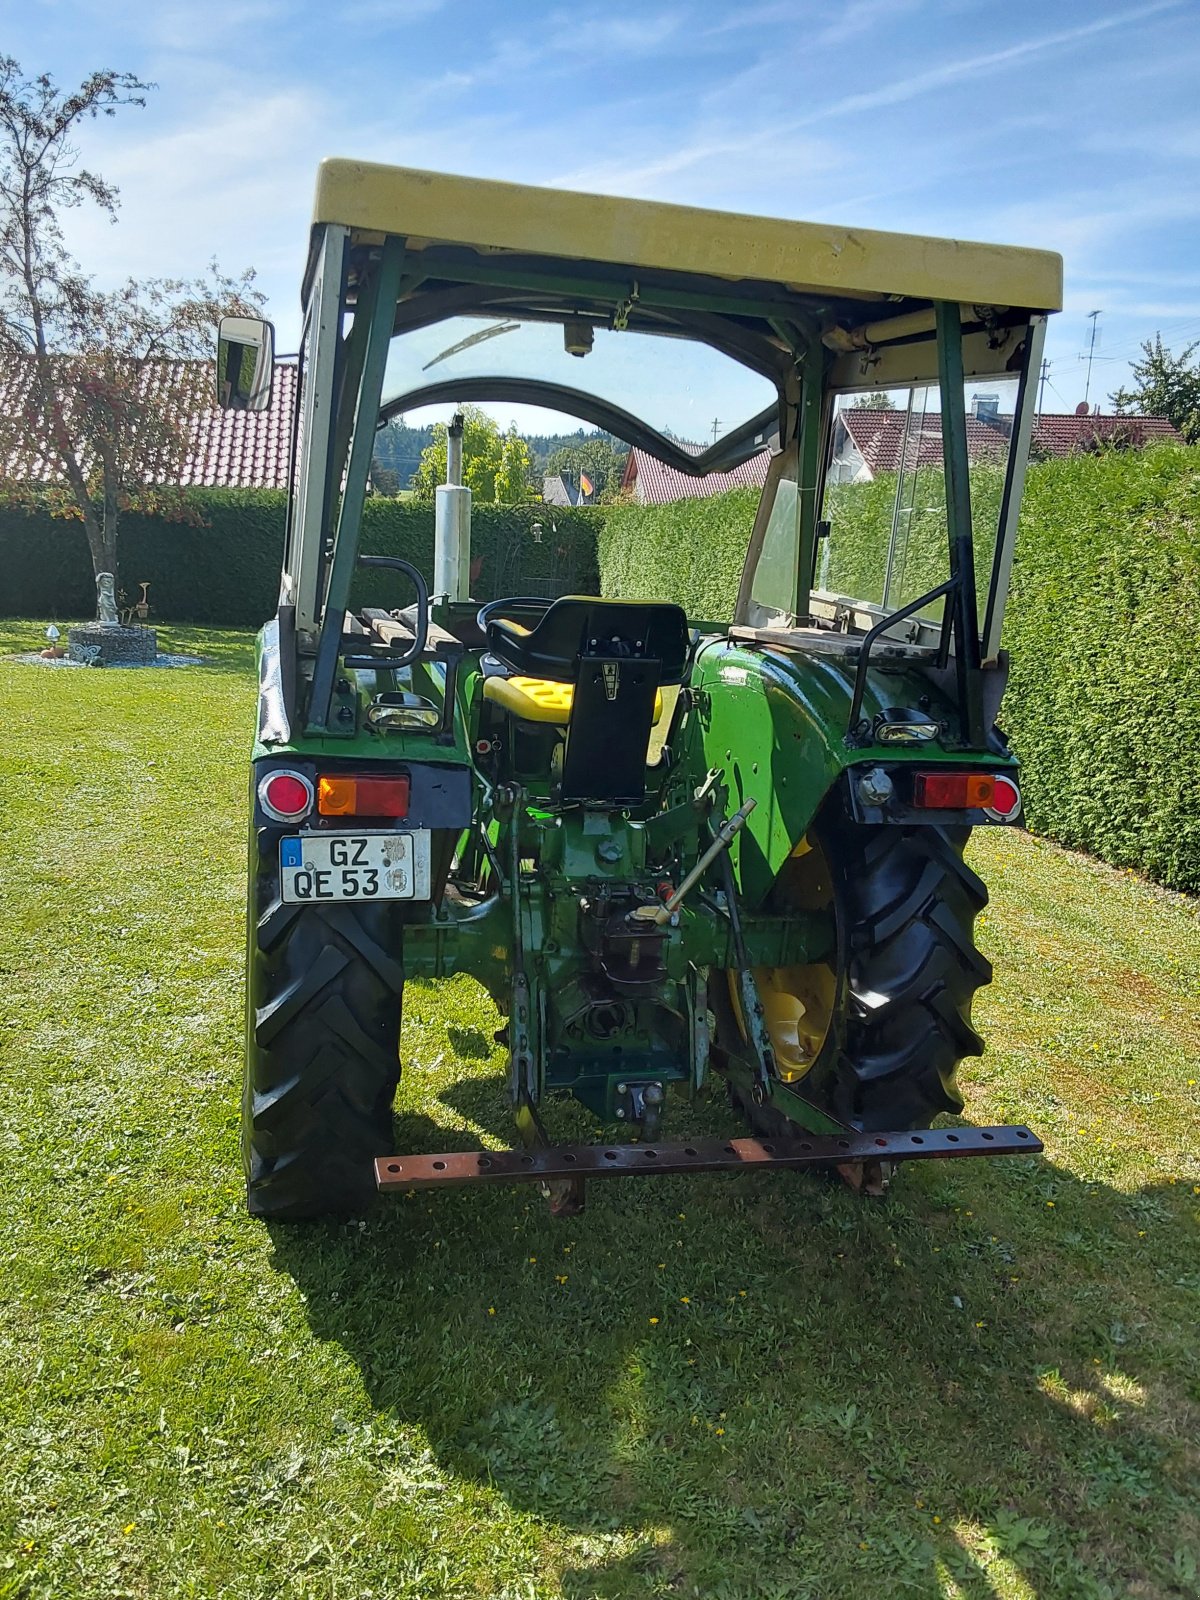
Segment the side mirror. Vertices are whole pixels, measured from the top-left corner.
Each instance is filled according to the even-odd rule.
[[[261,412],[270,407],[274,360],[274,328],[268,320],[228,315],[220,320],[218,334],[216,385],[218,406],[225,409]]]

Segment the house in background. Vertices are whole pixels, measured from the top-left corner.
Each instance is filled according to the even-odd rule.
[[[298,368],[295,360],[275,363],[270,406],[262,412],[227,410],[203,404],[193,417],[191,443],[180,472],[169,480],[183,486],[286,489],[298,383]],[[201,361],[165,361],[147,364],[146,380],[153,393],[160,394],[164,408],[179,404],[182,397],[192,404],[213,394],[213,364]],[[34,450],[0,461],[0,476],[24,483],[49,483],[62,476],[49,454]],[[0,373],[0,416],[16,416],[23,410],[31,374],[19,361]]]
[[[181,481],[184,485],[286,489],[298,386],[298,364],[294,361],[275,363],[270,406],[260,413],[209,408],[197,414],[192,445]]]
[[[879,474],[942,464],[943,454],[940,411],[923,418],[903,411],[848,406],[835,417],[828,483],[870,482]],[[1031,453],[1036,457],[1066,457],[1095,447],[1093,442],[1117,435],[1131,438],[1134,447],[1158,443],[1185,443],[1167,417],[1128,417],[1043,413],[1034,423]],[[661,463],[641,449],[632,448],[620,488],[641,504],[663,504],[690,497],[705,497],[743,486],[763,487],[771,455],[765,450],[731,471],[693,478]],[[1013,418],[999,411],[992,396],[976,395],[966,422],[969,460],[1006,459]]]
[[[889,473],[942,464],[941,415],[936,410],[923,417],[907,411],[846,407],[835,418],[829,481],[835,483],[870,481],[881,472]],[[1166,417],[1125,417],[1043,413],[1035,419],[1031,445],[1032,457],[1065,457],[1094,447],[1095,441],[1133,430],[1135,447],[1160,442],[1184,443],[1180,434]],[[973,462],[1006,459],[1013,417],[999,411],[995,396],[976,395],[966,421],[968,458]]]
[[[577,506],[580,502],[580,493],[578,487],[574,484],[570,474],[545,476],[543,480],[542,499],[545,504],[559,506]]]
[[[685,498],[705,498],[737,487],[764,487],[771,453],[763,451],[731,470],[694,477],[666,465],[644,451],[635,447],[630,449],[621,481],[621,491],[642,504],[663,504]]]

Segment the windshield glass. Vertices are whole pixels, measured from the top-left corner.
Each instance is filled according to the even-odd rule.
[[[854,599],[887,611],[898,610],[950,576],[940,390],[930,386],[836,398],[823,508],[830,532],[820,542],[813,587],[818,598]],[[997,379],[971,379],[964,390],[976,580],[980,620],[985,609],[1020,381],[1006,374]],[[920,613],[936,621],[944,604],[938,598]]]
[[[626,410],[656,430],[697,447],[706,447],[775,402],[774,384],[718,351],[695,341],[575,323],[522,322],[490,314],[483,317],[457,317],[399,335],[392,342],[383,389],[384,402],[426,385],[482,376],[536,379],[577,389]],[[568,338],[577,349],[586,345],[590,334],[592,348],[582,356],[567,352]]]

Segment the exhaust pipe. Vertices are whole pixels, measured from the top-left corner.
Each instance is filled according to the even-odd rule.
[[[463,441],[464,419],[461,412],[456,412],[448,428],[447,445],[447,483],[437,487],[435,493],[435,541],[432,598],[453,603],[469,601],[471,492],[463,483]]]

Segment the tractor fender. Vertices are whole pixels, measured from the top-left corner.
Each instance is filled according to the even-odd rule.
[[[858,653],[842,650],[794,648],[719,640],[700,649],[691,678],[698,760],[723,772],[731,810],[752,797],[757,804],[733,845],[732,856],[739,889],[750,909],[761,905],[788,856],[803,846],[806,834],[833,789],[848,769],[862,765],[944,762],[996,765],[997,753],[950,748],[938,741],[917,747],[878,744],[872,737],[847,739]],[[861,714],[868,729],[885,709],[919,707],[951,730],[957,726],[957,714],[927,657],[908,659],[896,653],[870,668]]]

